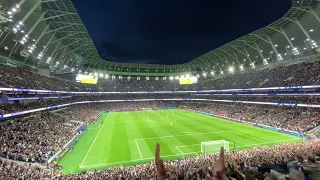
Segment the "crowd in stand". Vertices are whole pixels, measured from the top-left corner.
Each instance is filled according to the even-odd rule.
[[[74,134],[73,130],[81,124],[76,122],[72,122],[54,113],[47,112],[41,114],[28,117],[10,120],[1,122],[0,131],[0,140],[1,144],[0,151],[0,156],[10,159],[21,161],[30,162],[37,162],[41,163],[45,162],[66,143],[69,139]]]
[[[0,154],[3,158],[15,160],[14,162],[1,161],[0,177],[21,178],[28,179],[31,177],[36,180],[39,177],[51,179],[92,179],[96,178],[117,179],[154,179],[156,170],[154,164],[146,164],[127,167],[115,168],[102,171],[86,172],[74,175],[66,175],[53,173],[45,168],[38,168],[25,163],[21,164],[18,161],[45,163],[59,148],[72,138],[76,132],[74,130],[82,123],[86,123],[95,121],[100,113],[111,109],[115,110],[143,108],[177,108],[181,107],[194,110],[216,114],[278,127],[292,129],[299,128],[302,130],[315,126],[319,119],[319,112],[302,110],[300,114],[291,108],[283,108],[277,107],[273,108],[256,105],[244,105],[189,103],[145,102],[124,102],[126,103],[100,104],[93,104],[89,106],[85,104],[71,106],[56,112],[47,112],[36,114],[23,118],[2,121],[0,128]],[[299,159],[306,159],[308,155],[315,155],[320,150],[320,143],[317,139],[308,142],[283,145],[279,145],[274,147],[263,147],[250,150],[239,151],[226,154],[226,160],[229,164],[230,176],[237,178],[239,174],[236,170],[239,165],[245,163],[250,166],[260,169],[270,169],[274,164],[283,165],[291,161]],[[209,169],[217,159],[217,155],[203,155],[191,158],[184,158],[181,160],[166,162],[168,179],[189,179],[198,178],[203,179],[207,176],[212,176],[212,171]],[[256,170],[252,176],[262,177],[261,170]],[[244,173],[246,169],[240,169]]]
[[[303,176],[308,177],[308,179],[315,180],[319,177],[319,164],[315,159],[316,154],[319,154],[320,144],[319,140],[313,140],[306,142],[294,143],[282,145],[278,145],[271,147],[263,147],[247,150],[225,153],[225,166],[227,179],[238,180],[249,180],[270,178],[270,180],[277,180],[278,178],[272,174],[268,174],[272,168],[281,167],[286,168],[287,164],[292,165],[287,167],[294,169],[302,167],[301,178],[291,180],[304,180]],[[86,179],[109,179],[113,180],[124,179],[140,179],[138,180],[156,179],[157,173],[155,164],[143,164],[126,167],[120,167],[104,170],[94,171],[68,175],[64,174],[58,174],[41,167],[33,166],[29,164],[22,164],[18,162],[8,161],[0,159],[0,179]],[[164,175],[166,179],[197,179],[216,180],[221,178],[214,177],[214,165],[219,160],[219,155],[214,154],[212,155],[202,155],[194,157],[188,157],[178,160],[165,162],[165,167],[166,171]]]
[[[103,111],[104,106],[102,104],[96,105],[92,108],[84,107],[84,105],[80,105],[64,109],[59,110],[56,112],[44,112],[25,117],[2,121],[0,123],[0,157],[3,157],[19,161],[32,162],[44,163],[51,157],[77,133],[76,129],[83,124],[96,120],[99,113]]]
[[[251,122],[302,132],[306,132],[320,124],[320,113],[319,109],[292,107],[284,107],[265,105],[233,103],[206,103],[164,102],[153,102],[96,103],[73,105],[57,110],[59,112],[47,111],[7,120],[1,120],[0,125],[0,179],[146,179],[156,179],[156,169],[154,164],[146,164],[108,169],[103,171],[85,172],[78,174],[70,175],[58,174],[44,167],[40,167],[30,163],[39,163],[43,165],[51,157],[76,134],[79,126],[95,121],[100,112],[111,110],[130,110],[138,108],[184,108]],[[69,81],[44,76],[18,68],[0,66],[0,87],[12,87],[55,90],[128,91],[188,90],[224,89],[235,88],[264,87],[320,84],[320,61],[268,69],[264,69],[260,71],[228,76],[220,79],[206,78],[201,78],[197,85],[180,86],[177,81],[163,80],[137,80],[133,78],[129,80],[99,80],[98,85],[84,85]],[[225,158],[227,163],[228,174],[230,178],[240,179],[244,176],[251,176],[261,180],[263,173],[276,165],[283,166],[292,161],[303,163],[303,160],[309,159],[308,163],[316,163],[312,158],[320,151],[320,140],[312,140],[307,142],[295,143],[270,147],[262,147],[253,149],[227,153]],[[184,98],[217,99],[247,101],[320,104],[319,96],[306,97],[278,96],[268,97],[228,96],[181,94],[145,94],[141,95],[129,94],[118,94],[120,95],[82,96],[51,100],[0,101],[0,115],[4,114],[80,101],[115,99],[151,99]],[[218,159],[218,155],[202,155],[194,157],[183,158],[179,160],[166,162],[167,179],[205,179],[213,176],[212,167]],[[8,92],[0,92],[1,98],[12,97],[29,97],[30,94],[21,92],[12,94]],[[40,95],[44,96],[56,96],[54,95]]]
[[[0,141],[2,145],[0,148],[0,154],[4,157],[17,160],[31,162],[44,162],[49,158],[77,132],[72,131],[81,124],[79,122],[91,122],[96,120],[99,113],[108,109],[119,110],[125,109],[130,110],[137,108],[177,108],[182,107],[203,112],[213,113],[213,114],[252,122],[295,131],[304,132],[316,126],[320,123],[320,112],[312,109],[303,108],[305,109],[282,107],[275,107],[256,105],[230,104],[224,103],[190,103],[186,104],[163,102],[127,102],[123,103],[117,103],[107,104],[103,103],[97,104],[86,104],[74,105],[67,108],[59,110],[59,113],[51,112],[45,112],[25,117],[2,121],[0,128]]]
[[[58,98],[60,96],[56,94],[57,95],[50,95],[57,97],[57,99],[46,99],[28,100],[24,100],[0,101],[0,114],[6,114],[15,112],[19,112],[34,109],[41,108],[63,104],[74,102],[88,101],[103,100],[125,100],[129,101],[133,99],[173,99],[182,98],[187,100],[191,98],[194,99],[212,99],[213,101],[220,100],[244,101],[265,102],[280,103],[303,104],[313,104],[318,105],[320,104],[320,100],[319,96],[256,96],[241,96],[229,95],[227,96],[222,94],[220,95],[211,95],[179,94],[125,94],[103,95],[91,95],[71,96],[67,98]],[[40,95],[36,97],[48,97],[49,95]],[[273,104],[268,107],[272,108]]]
[[[320,113],[318,109],[314,109],[294,107],[283,107],[263,105],[234,104],[216,103],[212,104],[205,104],[201,103],[193,106],[192,109],[195,109],[199,111],[208,112],[217,115],[251,122],[261,124],[267,125],[283,129],[296,131],[300,132],[304,132],[313,128],[320,124]]]
[[[217,79],[210,77],[200,79],[197,85],[188,85],[180,86],[178,80],[163,80],[159,78],[160,80],[151,79],[146,81],[143,76],[140,81],[133,77],[129,80],[126,78],[113,80],[109,79],[100,78],[97,85],[86,85],[70,81],[40,75],[20,68],[5,66],[0,66],[0,87],[10,87],[53,90],[96,91],[116,91],[120,92],[129,91],[142,91],[183,90],[199,90],[222,89],[244,88],[269,87],[300,85],[307,85],[320,84],[320,61],[309,62],[273,68],[266,68],[258,71],[240,74],[230,75]]]
[[[247,150],[225,153],[225,158],[227,173],[230,178],[241,179],[241,174],[246,174],[245,176],[250,175],[258,179],[264,179],[264,173],[269,171],[275,166],[285,166],[290,162],[298,160],[301,163],[308,159],[308,156],[313,157],[319,152],[320,144],[319,140],[314,140],[307,142],[282,145],[278,145],[273,147],[264,147]],[[216,154],[214,155],[202,155],[194,157],[183,158],[179,160],[166,162],[166,171],[167,169],[166,178],[169,179],[211,179],[214,173],[213,170],[213,166],[220,156]],[[64,177],[78,179],[85,177],[89,179],[93,179],[98,177],[102,179],[155,179],[156,175],[156,168],[154,164],[144,164],[128,167],[122,167],[110,169],[102,171],[87,172],[82,174],[61,176]],[[316,162],[307,162],[311,164]]]

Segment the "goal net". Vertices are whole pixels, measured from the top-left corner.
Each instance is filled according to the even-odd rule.
[[[218,141],[213,141],[201,142],[201,152],[204,154],[209,154],[216,153],[220,152],[221,147],[224,147],[225,152],[229,152],[229,146],[230,142],[223,140],[216,140]]]

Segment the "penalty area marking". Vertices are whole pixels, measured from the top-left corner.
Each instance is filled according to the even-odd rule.
[[[178,121],[176,120],[178,119],[172,120],[168,119],[170,118],[166,119],[151,119],[153,118],[149,119],[143,120],[151,123],[170,123]]]
[[[219,132],[215,132],[201,133],[196,133],[198,132],[187,134],[182,134],[180,133],[184,133],[183,132],[179,133],[172,134],[173,135],[164,136],[160,136],[148,138],[142,138],[136,139],[134,140],[139,140],[154,139],[165,138],[169,138],[183,136],[188,136],[201,135],[210,134],[223,133],[227,132],[229,133],[234,131],[217,131]],[[186,133],[188,133],[187,131]],[[177,136],[176,134],[177,134],[178,134]],[[180,136],[179,134],[181,134]]]
[[[121,164],[124,163],[141,162],[149,160],[154,160],[155,158],[156,157],[152,157],[150,158],[146,158],[131,160],[126,161],[122,161],[111,163],[100,164],[92,165],[83,165],[83,163],[80,167],[80,169],[87,168],[92,168],[104,166]],[[198,155],[202,153],[201,151],[198,151],[187,153],[182,152],[179,147],[184,147],[193,146],[197,145],[200,146],[200,144],[191,144],[193,145],[177,146],[176,145],[176,149],[181,153],[170,155],[165,156],[161,156],[162,158],[171,157],[178,156],[176,157],[181,157],[184,155],[189,155],[193,154]],[[300,140],[300,138],[296,138],[294,139],[279,141],[273,141],[265,143],[254,144],[250,144],[242,146],[236,146],[239,147],[243,147],[256,146],[270,144],[275,143],[288,142],[290,141],[295,142],[295,140]],[[137,142],[136,140],[137,146],[138,147],[139,147]],[[222,132],[218,132],[216,133],[220,133]],[[138,140],[140,139],[135,139]]]
[[[253,136],[242,134],[243,133],[233,132],[234,133],[245,137],[253,139],[257,141],[264,142],[265,143],[269,141],[266,141],[252,137]]]
[[[273,141],[264,143],[252,144],[240,146],[237,146],[237,148],[245,147],[258,146],[270,144],[277,143],[292,142],[296,142],[296,140],[302,140],[298,138],[294,138],[296,139],[285,140],[277,141]],[[182,155],[185,154],[180,148],[186,147],[197,146],[201,146],[201,144],[192,144],[190,145],[176,146],[176,148]],[[218,153],[220,149],[217,149],[217,151]],[[254,148],[256,147],[251,147]]]
[[[135,140],[136,145],[140,155],[140,158],[143,159],[142,154],[140,150],[139,146],[137,142],[137,140]]]
[[[105,166],[118,164],[127,163],[136,162],[140,162],[150,160],[155,160],[155,157],[151,157],[151,158],[138,159],[125,161],[121,161],[112,163],[99,164],[93,165],[86,166],[88,165],[80,166],[80,169],[87,168],[97,167],[101,166]],[[181,157],[182,154],[178,153],[180,154],[166,155],[168,156],[161,156],[161,158],[171,157],[178,156],[176,157]],[[188,155],[200,153],[200,150],[199,152],[185,153],[182,155]]]
[[[177,145],[176,148],[182,155],[183,153],[178,147]]]

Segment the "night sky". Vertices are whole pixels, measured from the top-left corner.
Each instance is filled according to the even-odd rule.
[[[201,55],[209,51],[260,28],[280,18],[290,8],[291,0],[185,0],[73,0],[78,12],[88,31],[102,58],[109,61],[132,63],[171,64],[178,64],[188,62]]]

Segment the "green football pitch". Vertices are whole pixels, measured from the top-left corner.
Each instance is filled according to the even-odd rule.
[[[130,165],[154,161],[155,146],[158,141],[161,146],[161,155],[164,160],[178,159],[184,156],[195,156],[201,154],[201,142],[223,140],[230,142],[230,150],[238,150],[252,148],[262,146],[271,146],[277,144],[302,141],[302,139],[292,136],[251,126],[192,112],[181,110],[145,110],[147,111],[124,112],[111,112],[101,114],[97,122],[90,124],[87,130],[74,146],[72,151],[68,152],[59,162],[62,166],[63,173],[76,173],[84,170],[105,169],[110,167]]]

